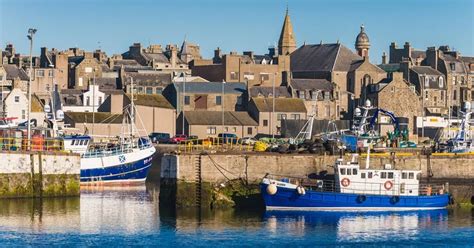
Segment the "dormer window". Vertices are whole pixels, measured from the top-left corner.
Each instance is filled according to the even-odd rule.
[[[456,64],[454,63],[450,63],[450,69],[453,71],[457,70],[456,69]]]
[[[304,90],[300,90],[298,93],[300,99],[305,99],[305,91]]]
[[[425,88],[428,88],[429,86],[429,78],[430,77],[426,76],[424,78],[424,84]]]
[[[444,87],[444,79],[441,75],[438,80],[439,84],[439,87],[442,88]]]

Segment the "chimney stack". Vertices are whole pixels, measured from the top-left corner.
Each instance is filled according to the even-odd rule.
[[[385,52],[383,52],[382,57],[382,64],[387,64],[387,57]]]

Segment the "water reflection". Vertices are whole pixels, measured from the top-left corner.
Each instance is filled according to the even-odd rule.
[[[436,228],[438,231],[447,229],[448,225],[448,210],[438,210],[436,211],[404,212],[396,213],[350,213],[328,212],[284,212],[272,211],[265,214],[267,226],[266,227],[271,233],[276,234],[287,231],[297,235],[303,235],[316,229],[324,229],[325,232],[330,231],[335,232],[338,241],[347,241],[360,240],[376,241],[380,239],[386,240],[392,236],[408,237],[418,235],[419,230],[424,229]]]
[[[0,239],[9,239],[13,244],[28,235],[25,240],[34,239],[41,244],[45,235],[54,239],[59,235],[70,244],[75,245],[81,244],[92,237],[95,241],[108,240],[109,244],[114,245],[117,239],[129,245],[153,245],[165,242],[170,245],[180,246],[201,244],[208,245],[221,245],[223,241],[230,245],[267,246],[293,245],[295,241],[300,245],[317,245],[346,244],[350,245],[354,242],[381,242],[389,240],[411,239],[422,240],[425,236],[429,239],[459,239],[472,233],[474,218],[471,211],[451,210],[393,213],[346,213],[324,212],[268,212],[232,210],[220,211],[198,211],[194,209],[177,210],[172,206],[159,205],[159,188],[153,184],[145,187],[123,188],[83,188],[81,198],[61,198],[38,200],[25,199],[15,200],[0,200]],[[50,240],[45,238],[46,243]]]

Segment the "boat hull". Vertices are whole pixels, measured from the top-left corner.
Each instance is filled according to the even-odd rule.
[[[126,154],[121,154],[96,158],[81,158],[81,175],[80,177],[81,185],[130,185],[143,184],[147,177],[148,172],[151,167],[155,150],[152,146],[152,148]]]
[[[376,195],[365,195],[344,193],[332,192],[323,192],[307,190],[304,195],[300,195],[297,190],[278,186],[275,194],[271,195],[267,193],[267,188],[268,184],[261,183],[261,191],[267,210],[283,210],[316,211],[403,211],[445,209],[449,202],[449,194],[426,196],[398,196]]]

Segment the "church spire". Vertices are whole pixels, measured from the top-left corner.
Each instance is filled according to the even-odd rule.
[[[296,50],[296,41],[293,33],[293,29],[288,11],[288,5],[287,5],[285,18],[279,40],[278,45],[279,54],[283,55],[287,55],[291,53],[295,50]]]

